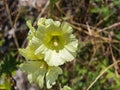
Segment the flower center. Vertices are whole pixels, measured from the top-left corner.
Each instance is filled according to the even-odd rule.
[[[55,47],[59,45],[58,44],[55,40],[54,45]]]
[[[43,42],[48,49],[49,47],[49,49],[58,51],[64,48],[64,47],[67,42],[68,35],[65,35],[59,32],[54,32],[50,33],[46,32],[48,33],[44,36],[43,41]]]
[[[52,41],[54,46],[56,47],[60,44],[58,43],[59,41],[59,37],[57,36],[53,36],[51,40]]]

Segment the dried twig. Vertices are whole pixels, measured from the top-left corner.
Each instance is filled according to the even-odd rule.
[[[50,4],[50,0],[48,0],[46,4],[42,10],[39,14],[36,20],[33,25],[35,26],[39,18],[42,16],[49,5]]]
[[[42,10],[39,14],[35,21],[33,25],[35,26],[39,18],[42,16],[49,5],[50,3],[50,1],[48,0],[46,4]],[[25,39],[22,45],[22,49],[23,48],[27,41],[27,39]]]
[[[16,27],[15,23],[13,26],[13,20],[12,22],[10,10],[9,8],[6,0],[4,0],[4,1],[6,8],[6,9],[10,23],[11,27],[12,27],[11,32],[12,30],[12,35],[17,48],[19,48],[19,46],[15,33]]]
[[[102,32],[108,30],[108,29],[112,29],[118,26],[120,26],[120,22],[116,22],[118,23],[115,23],[111,25],[100,30],[97,32]]]
[[[93,32],[93,34],[91,36],[89,32],[85,30],[80,27],[78,27],[72,24],[70,24],[73,28],[88,35],[95,38],[98,38],[106,42],[109,42],[109,38],[105,37],[99,35],[98,32]],[[115,40],[111,41],[113,42],[120,43],[119,41]],[[89,27],[90,27],[90,26],[89,25]]]
[[[110,14],[101,20],[96,24],[96,27],[100,26],[103,22],[108,20],[115,12],[114,12]]]
[[[106,71],[115,65],[119,63],[120,63],[120,60],[117,61],[110,65],[97,76],[96,78],[89,86],[86,90],[89,90],[97,81]]]
[[[10,22],[11,28],[13,25],[13,23],[11,18],[11,14],[6,0],[4,0],[5,5],[7,14],[8,16],[8,18]]]
[[[112,42],[112,38],[111,34],[109,34],[109,38],[110,40],[109,45],[110,51],[112,58],[114,64],[116,61],[115,57],[114,57],[112,49],[112,45],[111,40]],[[116,63],[116,65],[114,65],[115,72],[117,77],[118,77],[118,71],[116,71],[120,68],[119,67]]]

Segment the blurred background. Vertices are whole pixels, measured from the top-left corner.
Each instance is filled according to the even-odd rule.
[[[18,65],[26,59],[19,55],[18,48],[22,48],[26,47],[27,43],[27,34],[29,30],[25,22],[29,19],[33,21],[33,26],[36,26],[36,22],[40,17],[53,18],[54,20],[65,21],[69,23],[74,29],[74,33],[79,41],[79,46],[77,51],[77,55],[76,59],[69,63],[62,65],[63,73],[59,78],[56,83],[51,90],[59,90],[59,85],[63,86],[66,85],[70,86],[74,90],[86,90],[93,82],[93,86],[89,90],[120,90],[120,63],[116,63],[120,61],[120,0],[0,0],[0,77],[0,85],[4,80],[1,78],[5,77],[7,81],[6,82],[6,87],[10,88],[9,90],[13,90],[12,88],[16,88],[16,90],[27,90],[28,86],[35,89],[28,89],[31,90],[39,90],[38,85],[30,85],[26,78],[26,74],[18,70]],[[96,82],[94,83],[94,79]],[[0,89],[1,90],[5,89]],[[42,89],[45,90],[47,89]]]

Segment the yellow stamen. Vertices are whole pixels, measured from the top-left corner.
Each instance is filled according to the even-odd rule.
[[[54,46],[58,46],[58,42],[55,41],[54,44]]]

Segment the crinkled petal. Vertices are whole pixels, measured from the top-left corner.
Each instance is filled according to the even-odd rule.
[[[52,24],[53,24],[58,27],[60,26],[60,22],[58,21],[53,21],[53,19],[46,19],[45,24],[47,26],[51,25]]]
[[[58,66],[64,64],[66,62],[71,61],[75,58],[76,54],[75,50],[74,52],[71,52],[65,48],[63,49],[58,52],[57,53],[54,49],[54,51],[52,50],[48,50],[45,54],[45,60],[49,66]]]
[[[40,46],[42,42],[37,38],[33,36],[33,37],[29,42],[28,47],[29,47],[34,50],[36,50],[39,46],[39,44]]]
[[[69,25],[67,24],[69,23],[63,22],[61,25],[62,31],[65,33],[72,33],[73,31],[72,27]]]
[[[43,55],[41,54],[37,54],[35,55],[33,50],[26,48],[28,49],[19,49],[20,54],[26,58],[28,60],[39,60],[43,58]]]
[[[44,70],[48,69],[47,68],[46,63],[42,60],[40,61],[27,61],[27,62],[20,65],[20,69],[30,74],[31,73],[36,72],[36,71],[41,69],[41,73],[45,71]]]
[[[40,18],[38,21],[37,25],[39,26],[43,26],[46,20],[46,18]]]
[[[41,75],[40,73],[38,77],[37,76],[37,81],[40,88],[43,88],[44,84],[45,72]]]
[[[32,82],[37,83],[38,83],[39,87],[42,88],[43,88],[44,84],[44,78],[47,71],[47,64],[43,61],[28,61],[28,62],[21,65],[20,68],[22,70],[28,73],[28,81],[29,79],[30,83],[34,83]]]
[[[33,37],[29,42],[29,43],[26,49],[19,49],[20,54],[26,58],[26,59],[31,60],[36,60],[43,59],[43,54],[39,53],[40,54],[35,54],[35,50],[38,48],[41,43],[42,42],[38,41],[40,40],[35,37]]]
[[[48,50],[45,54],[45,58],[44,59],[47,63],[49,66],[58,66],[64,64],[65,61],[61,59],[61,57],[60,53],[55,51],[56,50]]]
[[[50,25],[54,23],[55,22],[51,19],[46,19],[45,24],[46,25]]]
[[[61,59],[65,62],[63,63],[70,61],[71,61],[75,58],[74,54],[71,53],[71,52],[64,48],[64,49],[60,51]]]
[[[60,26],[60,22],[59,21],[55,21],[54,24],[55,25],[58,27]]]
[[[75,37],[71,39],[70,44],[69,42],[66,46],[65,44],[65,48],[71,52],[76,52],[78,47],[78,40],[74,38],[76,37],[72,36]]]
[[[39,54],[40,53],[45,54],[43,53],[47,52],[47,47],[46,49],[45,45],[41,44],[43,45],[41,45],[36,49],[35,54]]]
[[[65,85],[64,87],[59,90],[72,90],[69,86]]]
[[[62,69],[59,67],[49,67],[49,68],[46,74],[46,81],[47,87],[48,89],[52,87],[53,84],[54,86],[56,79],[57,81],[58,75],[62,74]]]
[[[34,27],[33,28],[31,20],[28,20],[26,23],[30,30],[28,35],[28,39],[30,39],[35,35],[35,31],[36,31]]]

